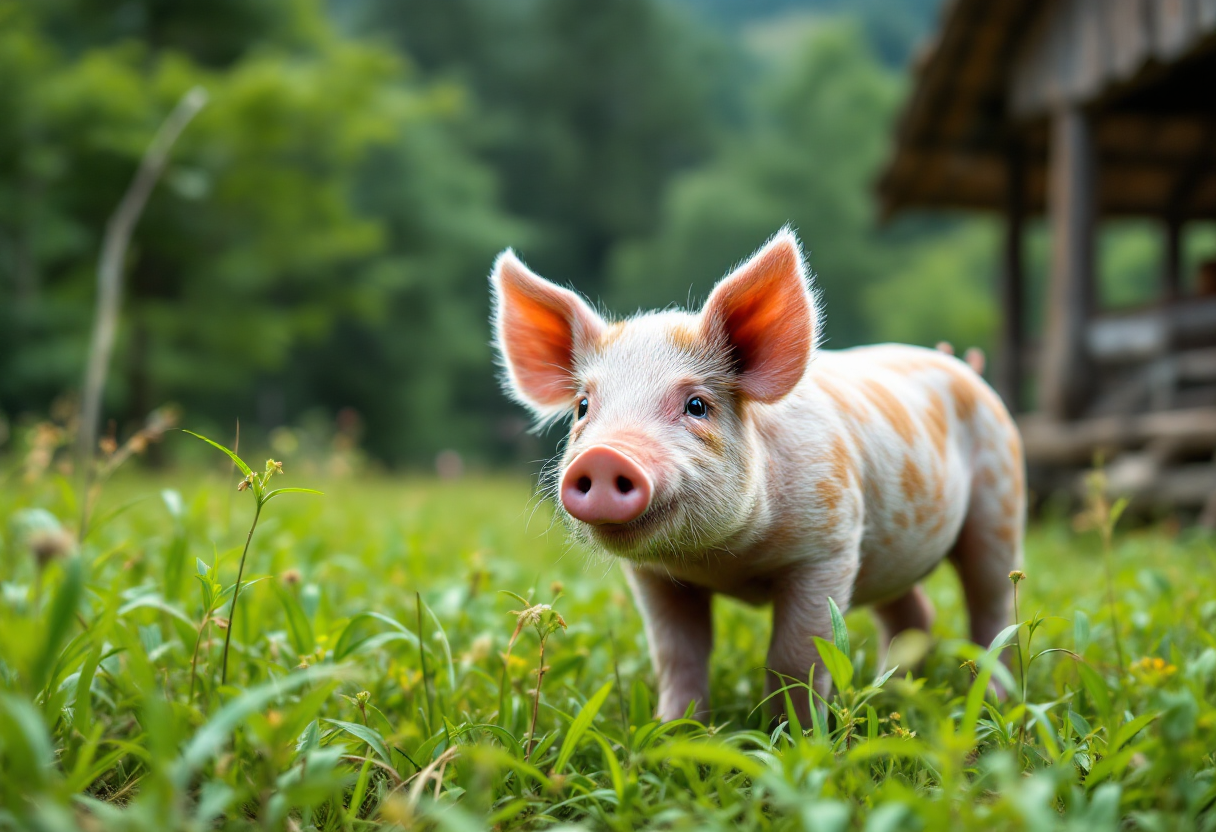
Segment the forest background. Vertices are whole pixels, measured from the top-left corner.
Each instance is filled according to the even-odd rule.
[[[487,272],[495,252],[512,245],[534,269],[617,312],[702,301],[715,280],[788,221],[801,234],[826,305],[827,347],[886,340],[990,347],[999,321],[993,295],[998,234],[990,218],[933,216],[878,222],[872,193],[908,83],[907,65],[937,24],[938,0],[511,0],[291,0],[180,2],[165,0],[0,0],[0,452],[80,387],[94,303],[97,260],[104,228],[158,126],[188,88],[204,86],[210,102],[183,134],[137,228],[128,260],[123,315],[103,411],[120,439],[166,402],[181,406],[190,426],[223,438],[239,418],[245,435],[286,452],[301,444],[359,443],[368,459],[393,468],[430,470],[438,457],[448,466],[530,468],[555,440],[528,434],[525,415],[499,392],[489,341]],[[1105,225],[1100,243],[1101,303],[1131,305],[1152,296],[1161,249],[1154,228],[1118,223]],[[1030,239],[1031,294],[1040,294],[1046,249],[1045,232],[1036,226]]]

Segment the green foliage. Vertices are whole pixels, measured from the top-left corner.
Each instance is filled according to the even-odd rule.
[[[59,0],[36,4],[0,0],[0,410],[38,413],[80,380],[101,234],[155,129],[185,89],[201,84],[211,102],[183,134],[135,232],[129,260],[123,316],[104,409],[124,433],[166,400],[181,403],[193,423],[227,431],[239,415],[249,436],[265,435],[293,413],[320,412],[322,420],[353,407],[370,455],[389,462],[429,463],[441,449],[454,448],[481,460],[536,459],[546,446],[522,435],[523,419],[497,391],[488,341],[486,271],[495,252],[514,244],[537,269],[623,311],[704,296],[713,280],[787,221],[801,230],[827,301],[827,334],[836,347],[878,338],[985,344],[994,318],[984,286],[990,238],[967,229],[944,237],[936,227],[877,233],[870,193],[900,89],[894,73],[872,55],[881,16],[867,4],[859,26],[816,24],[792,56],[750,55],[741,36],[704,26],[711,13],[652,0],[589,4],[573,0],[421,0],[417,2],[280,0],[259,3],[167,4],[159,1]]]
[[[890,256],[874,241],[869,183],[886,148],[886,122],[893,113],[897,89],[894,79],[868,55],[853,28],[830,27],[819,31],[807,42],[787,73],[776,76],[761,92],[754,126],[728,143],[710,165],[677,177],[668,193],[656,235],[619,250],[614,265],[613,304],[625,308],[660,305],[704,297],[725,268],[750,253],[787,221],[800,232],[827,307],[827,331],[835,343],[855,343],[863,337],[862,287],[883,273]]]
[[[572,280],[593,299],[603,293],[607,260],[613,247],[624,238],[649,233],[659,220],[657,209],[670,175],[705,160],[730,111],[737,86],[730,74],[741,70],[739,56],[719,39],[702,32],[690,15],[672,5],[646,0],[588,3],[577,0],[526,0],[514,4],[488,0],[421,0],[409,3],[364,2],[367,31],[390,35],[431,74],[466,79],[480,103],[480,118],[469,126],[470,140],[500,176],[506,209],[529,223],[535,233],[515,243],[532,266],[563,281]]]
[[[712,676],[713,726],[651,720],[654,694],[642,626],[618,570],[576,557],[542,515],[529,531],[520,520],[528,489],[518,481],[414,482],[372,479],[333,482],[324,501],[278,501],[249,553],[228,686],[220,685],[222,646],[215,620],[227,606],[245,533],[229,521],[235,476],[203,474],[163,481],[121,476],[112,482],[91,536],[79,546],[61,540],[59,517],[75,517],[72,494],[52,480],[0,486],[0,513],[8,530],[0,544],[0,827],[9,828],[360,828],[378,827],[534,829],[565,823],[587,828],[1044,829],[1209,828],[1213,821],[1212,747],[1216,746],[1216,584],[1210,541],[1150,530],[1116,535],[1109,550],[1093,535],[1054,525],[1032,530],[1018,593],[1022,620],[985,649],[962,640],[965,624],[956,578],[945,569],[928,580],[940,613],[934,641],[919,667],[879,666],[875,627],[865,613],[854,613],[816,644],[837,687],[806,724],[766,721],[760,708],[768,614],[733,602],[718,603]],[[1000,659],[1023,629],[1027,660],[1024,690]],[[1092,577],[1110,557],[1118,617],[1105,615],[1106,587]],[[117,516],[104,509],[174,488],[178,498],[141,501]],[[781,699],[807,694],[806,680],[792,680]],[[1115,626],[1131,665],[1114,663]],[[199,586],[192,595],[165,584],[167,579]],[[1001,701],[992,694],[992,679],[1013,693]],[[188,560],[195,569],[170,568],[170,559]]]
[[[866,287],[863,302],[872,335],[883,340],[931,346],[942,340],[950,341],[961,355],[965,348],[975,346],[991,352],[1001,315],[993,296],[997,264],[994,225],[977,221],[960,224],[929,240],[916,239],[906,244],[906,254],[891,265],[890,272]]]
[[[232,600],[227,617],[224,621],[225,639],[220,674],[221,684],[226,684],[230,643],[240,591],[243,587],[242,578],[249,549],[264,506],[277,496],[287,493],[300,493],[322,495],[319,491],[305,488],[291,487],[268,490],[269,481],[273,475],[283,473],[283,463],[268,458],[263,474],[255,474],[245,462],[233,451],[205,437],[190,431],[184,431],[223,452],[245,476],[237,486],[238,491],[249,490],[255,499],[255,512],[238,565],[236,581],[230,588]],[[217,593],[219,586],[215,581],[214,569],[205,571],[205,565],[199,560],[200,579],[204,587],[204,613],[201,631],[212,617],[216,598],[223,599],[230,590]],[[191,688],[193,694],[193,661]]]
[[[10,417],[32,419],[80,384],[103,230],[154,132],[185,89],[201,84],[211,102],[183,134],[133,236],[119,336],[103,409],[125,437],[155,408],[172,401],[214,435],[228,435],[237,417],[254,441],[289,423],[305,432],[340,421],[343,442],[361,440],[369,457],[395,465],[430,466],[439,452],[455,448],[476,466],[536,460],[554,445],[525,434],[526,417],[498,392],[489,342],[487,272],[495,252],[514,245],[537,270],[621,311],[701,300],[716,279],[788,221],[800,232],[825,302],[827,347],[886,341],[992,347],[999,314],[991,288],[998,261],[996,229],[989,221],[911,217],[880,226],[872,196],[906,85],[902,67],[913,42],[933,24],[937,0],[615,0],[606,4],[574,0],[216,0],[207,3],[155,0],[0,0],[0,423],[0,446]],[[1123,222],[1103,229],[1098,252],[1101,303],[1124,307],[1152,297],[1159,278],[1159,228]],[[1041,329],[1048,240],[1034,222],[1027,245],[1027,329]],[[1212,223],[1193,223],[1183,243],[1184,280],[1216,249]]]
[[[375,449],[385,455],[405,456],[452,440],[436,428],[459,403],[427,387],[427,380],[466,378],[464,385],[487,395],[494,389],[484,333],[484,299],[469,303],[493,253],[517,234],[496,209],[492,180],[451,135],[467,104],[458,90],[418,82],[392,49],[338,36],[311,0],[278,0],[259,11],[210,7],[212,29],[198,28],[193,4],[132,3],[123,14],[85,0],[38,4],[0,2],[0,63],[7,81],[0,106],[0,248],[0,407],[39,407],[78,381],[100,236],[158,123],[182,92],[197,83],[208,90],[211,103],[183,136],[138,228],[128,271],[124,317],[107,410],[131,421],[168,398],[231,425],[231,407],[268,409],[272,426],[295,398],[336,408],[354,401],[366,411],[378,436],[413,436],[413,443]],[[334,365],[363,367],[376,378],[335,378]],[[330,363],[321,379],[307,357],[323,344]],[[133,17],[139,24],[94,25]],[[455,348],[419,350],[426,343]]]

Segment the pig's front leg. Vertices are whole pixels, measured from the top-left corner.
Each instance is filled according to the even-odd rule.
[[[643,567],[625,565],[626,574],[643,617],[659,691],[658,717],[665,721],[682,718],[690,702],[695,702],[696,718],[706,720],[709,714],[709,661],[712,645],[711,594],[703,588],[677,582],[666,574],[660,574]]]
[[[831,680],[823,665],[813,641],[814,635],[831,641],[832,631],[829,597],[835,600],[843,613],[849,607],[858,561],[857,556],[842,555],[795,568],[775,584],[778,588],[773,597],[773,630],[768,656],[767,695],[793,683],[807,681],[811,666],[815,665],[814,688],[819,695],[826,698],[831,689]],[[804,725],[810,725],[810,701],[808,692],[803,688],[790,688],[788,693],[800,720]],[[784,711],[784,698],[779,696],[771,700],[776,711]]]

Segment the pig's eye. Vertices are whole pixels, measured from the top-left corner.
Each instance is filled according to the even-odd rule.
[[[577,419],[581,420],[587,415],[589,404],[587,397],[583,397],[578,401],[577,408]]]
[[[685,403],[685,413],[696,418],[705,418],[708,414],[708,406],[702,398],[698,396],[693,396]]]

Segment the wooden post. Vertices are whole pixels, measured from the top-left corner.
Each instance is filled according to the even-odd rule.
[[[1087,114],[1076,103],[1064,103],[1053,115],[1049,156],[1049,206],[1052,250],[1048,294],[1047,321],[1041,362],[1039,405],[1046,414],[1060,420],[1070,419],[1080,414],[1087,400],[1089,363],[1086,345],[1086,335],[1093,304],[1095,181],[1095,163],[1091,127]]]
[[[996,388],[1010,411],[1016,414],[1019,410],[1022,379],[1022,360],[1024,331],[1024,273],[1023,264],[1024,184],[1025,173],[1024,156],[1020,145],[1015,138],[1009,143],[1006,154],[1006,195],[1003,258],[998,294],[1001,316],[1001,326],[996,368]]]
[[[1182,296],[1182,254],[1181,250],[1182,234],[1182,221],[1176,214],[1172,214],[1165,220],[1165,240],[1161,295],[1161,300],[1166,303],[1172,303],[1178,301]]]

